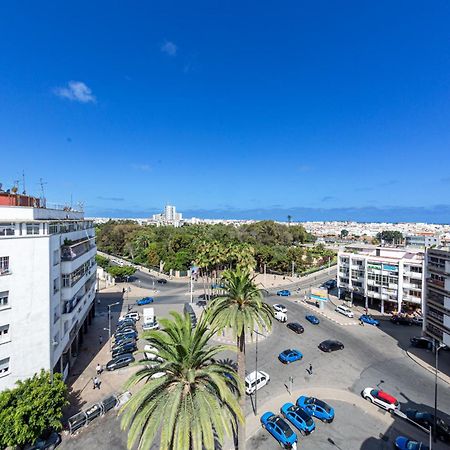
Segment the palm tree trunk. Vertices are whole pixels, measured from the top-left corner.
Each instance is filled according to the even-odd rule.
[[[238,373],[238,377],[245,383],[245,333],[243,330],[241,334],[237,340],[237,355]],[[245,416],[245,392],[243,392],[239,400],[239,403],[244,416],[244,423],[238,422],[238,450],[245,450],[246,444]]]

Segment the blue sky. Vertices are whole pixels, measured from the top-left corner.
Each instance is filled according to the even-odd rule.
[[[88,215],[145,216],[171,203],[189,215],[284,219],[290,213],[294,220],[329,219],[450,221],[450,5],[447,0],[424,1],[344,1],[340,0],[267,2],[173,1],[157,2],[139,1],[117,2],[2,2],[0,6],[0,181],[7,187],[25,171],[28,191],[39,194],[39,178],[44,178],[47,200],[58,203],[74,200],[84,201]]]

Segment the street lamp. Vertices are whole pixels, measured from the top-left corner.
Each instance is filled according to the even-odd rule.
[[[435,362],[435,381],[434,404],[434,409],[433,432],[433,441],[436,442],[437,434],[437,403],[438,383],[438,360],[439,350],[440,350],[446,346],[443,344],[438,345],[436,339],[434,340]]]
[[[110,346],[110,350],[112,349],[111,334],[111,307],[114,306],[121,304],[119,303],[121,302],[116,302],[112,304],[109,304],[108,307],[108,329]]]
[[[264,336],[264,335],[255,330],[252,331],[255,333],[256,333],[256,342],[255,359],[255,363],[256,381],[255,400],[255,415],[257,415],[257,392],[258,388],[257,384],[258,376],[258,335]]]

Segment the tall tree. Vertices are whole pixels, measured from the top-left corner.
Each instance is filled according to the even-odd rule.
[[[144,336],[157,351],[163,362],[152,365],[146,360],[139,362],[143,367],[128,380],[127,387],[146,382],[124,407],[121,412],[123,416],[121,424],[123,429],[128,429],[128,447],[132,448],[138,442],[138,450],[149,449],[157,432],[161,428],[160,450],[198,450],[215,448],[215,438],[221,445],[226,435],[230,436],[236,427],[236,420],[243,422],[243,414],[236,396],[243,396],[243,387],[236,373],[230,366],[215,359],[218,354],[233,347],[222,345],[208,345],[208,341],[216,331],[204,320],[200,320],[196,327],[192,328],[189,316],[171,312],[173,320],[161,319],[162,331],[149,331]],[[165,373],[162,377],[152,378],[156,373]]]
[[[288,225],[290,228],[292,217],[291,215],[290,215],[287,216],[288,221]]]
[[[225,271],[223,275],[224,287],[226,295],[213,300],[210,304],[207,311],[207,317],[213,328],[217,327],[219,330],[231,329],[236,341],[237,349],[238,375],[240,380],[244,383],[245,373],[245,356],[246,348],[245,344],[247,334],[253,335],[254,330],[270,329],[272,324],[273,310],[268,304],[264,302],[260,291],[256,286],[248,271],[239,268],[234,271]],[[245,431],[245,423],[240,423],[238,429],[238,435],[239,449],[245,449],[246,438]],[[245,405],[245,397],[241,395],[240,402],[242,411],[244,411]]]

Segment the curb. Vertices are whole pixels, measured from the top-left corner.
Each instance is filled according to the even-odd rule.
[[[344,326],[352,326],[359,325],[359,323],[357,322],[344,322],[346,323],[339,322],[333,318],[322,312],[316,307],[312,306],[305,302],[303,302],[300,300],[295,301],[295,302],[308,308],[312,310],[331,321],[339,325]]]
[[[434,375],[435,375],[435,371],[434,367],[422,360],[418,357],[410,352],[409,350],[405,350],[406,353],[410,359],[423,368]],[[438,370],[438,374],[437,375],[440,380],[449,385],[450,385],[450,377]]]

